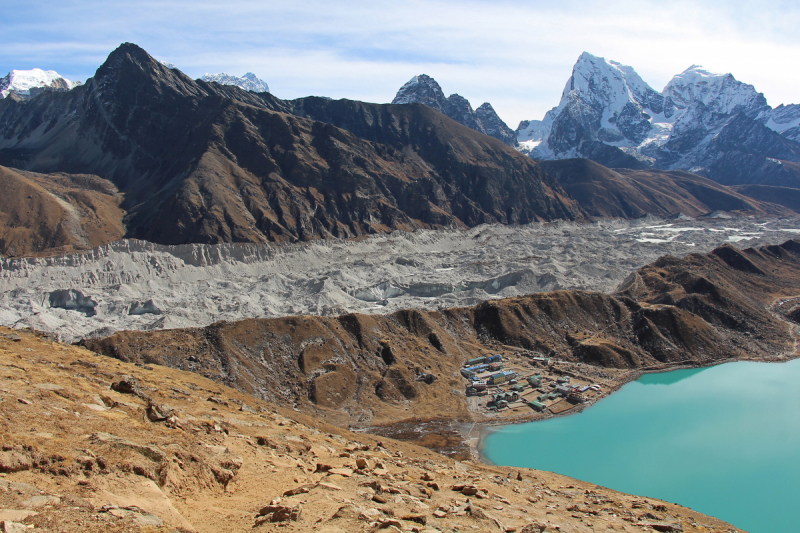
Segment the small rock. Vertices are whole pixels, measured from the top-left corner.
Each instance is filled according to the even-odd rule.
[[[309,492],[315,486],[311,485],[303,485],[286,491],[283,494],[284,497],[288,497],[300,494],[304,494]]]
[[[448,515],[447,514],[445,511],[441,510],[437,510],[433,512],[433,516],[437,518],[444,518]]]
[[[259,516],[264,517],[269,516],[269,521],[273,523],[288,521],[299,521],[301,514],[301,506],[290,507],[282,505],[270,505],[263,508],[259,511]]]
[[[217,397],[212,397],[214,396],[207,398],[207,401],[220,405],[227,406],[229,405],[227,401],[226,402],[223,398]]]
[[[369,465],[366,459],[362,458],[357,458],[356,461],[357,468],[361,470],[369,468]]]
[[[317,484],[318,487],[330,490],[339,491],[343,490],[342,488],[332,483],[329,483],[321,482]]]
[[[331,468],[327,471],[329,475],[340,475],[344,477],[351,477],[353,474],[353,470],[352,470],[348,468]]]
[[[121,377],[118,381],[112,383],[111,389],[117,392],[125,394],[130,394],[138,396],[142,395],[137,379],[131,376],[126,375]]]
[[[407,521],[415,522],[420,524],[425,525],[427,521],[427,517],[422,514],[409,514],[401,517],[402,520]]]
[[[468,485],[463,487],[460,492],[463,494],[467,496],[472,496],[478,494],[479,490],[478,488],[472,485]]]
[[[434,475],[428,472],[426,472],[422,475],[421,479],[424,481],[434,481],[435,477]]]
[[[9,520],[5,520],[0,523],[0,527],[3,533],[23,533],[27,532],[27,527],[25,524],[14,522]]]
[[[166,420],[170,417],[172,413],[172,409],[167,405],[158,405],[153,403],[149,403],[146,410],[146,414],[148,418],[151,422],[161,422]]]
[[[22,404],[27,405],[31,405],[32,403],[32,402],[26,399],[20,398],[18,398],[17,401]]]
[[[385,529],[391,527],[395,527],[399,529],[402,527],[402,523],[398,520],[394,519],[388,519],[380,522],[378,526],[378,529]]]
[[[363,511],[358,515],[358,519],[363,521],[372,522],[378,518],[383,516],[383,514],[380,510],[375,508],[370,508],[372,509],[367,509]]]
[[[468,509],[469,514],[474,518],[482,520],[490,520],[487,514],[480,508],[476,506],[472,505]]]
[[[338,519],[342,518],[352,520],[357,518],[357,512],[354,507],[350,506],[343,506],[338,509],[337,512],[333,515],[331,519]]]

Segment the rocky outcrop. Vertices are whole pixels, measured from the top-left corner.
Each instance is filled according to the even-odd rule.
[[[414,77],[400,88],[391,104],[399,104],[420,103],[432,108],[446,115],[456,121],[474,130],[491,136],[511,146],[517,146],[516,134],[500,118],[488,102],[481,105],[477,110],[473,110],[468,100],[457,94],[453,94],[446,98],[439,84],[429,76],[423,74]]]

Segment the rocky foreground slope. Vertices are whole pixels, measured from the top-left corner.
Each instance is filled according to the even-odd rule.
[[[625,531],[737,532],[736,527],[668,502],[628,495],[547,472],[494,467],[467,461],[457,462],[410,444],[349,432],[292,411],[283,410],[194,374],[155,365],[136,366],[23,332],[0,328],[0,444],[0,520],[4,531],[123,532],[314,531],[324,533],[363,531],[451,532],[467,530],[530,533]]]
[[[351,314],[329,317],[301,316],[216,323],[207,327],[146,332],[124,331],[105,338],[84,340],[85,347],[125,361],[166,366],[193,371],[252,395],[301,410],[340,425],[360,427],[418,419],[491,420],[494,415],[470,411],[459,370],[466,359],[500,352],[510,357],[526,350],[567,363],[581,363],[595,369],[653,370],[671,365],[706,365],[733,359],[779,360],[796,349],[790,323],[770,308],[776,300],[800,297],[800,242],[788,241],[782,245],[742,250],[726,245],[705,255],[691,254],[682,259],[666,256],[630,275],[614,294],[579,291],[558,291],[484,302],[473,307],[452,308],[439,311],[405,310],[382,316]]]

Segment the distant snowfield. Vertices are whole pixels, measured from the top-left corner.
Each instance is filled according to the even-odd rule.
[[[68,342],[87,336],[106,335],[121,329],[146,330],[200,326],[222,320],[302,314],[333,315],[350,312],[386,313],[405,308],[433,309],[473,305],[485,300],[562,289],[576,289],[611,292],[630,272],[666,254],[678,256],[707,251],[727,242],[742,247],[781,243],[800,234],[800,219],[737,218],[681,220],[677,223],[650,217],[633,221],[605,220],[593,223],[557,222],[519,226],[485,225],[467,230],[425,230],[375,236],[359,242],[336,240],[287,245],[196,245],[164,246],[138,241],[119,241],[84,254],[42,259],[0,260],[0,324],[15,327],[31,327],[56,334]]]

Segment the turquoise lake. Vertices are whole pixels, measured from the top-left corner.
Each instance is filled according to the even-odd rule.
[[[708,515],[714,516],[753,533],[780,533],[799,531],[796,510],[800,500],[800,359],[785,363],[736,362],[708,368],[645,375],[580,413],[564,417],[500,428],[484,437],[482,453],[486,459],[497,465],[526,467],[555,472],[620,491],[680,504]]]

